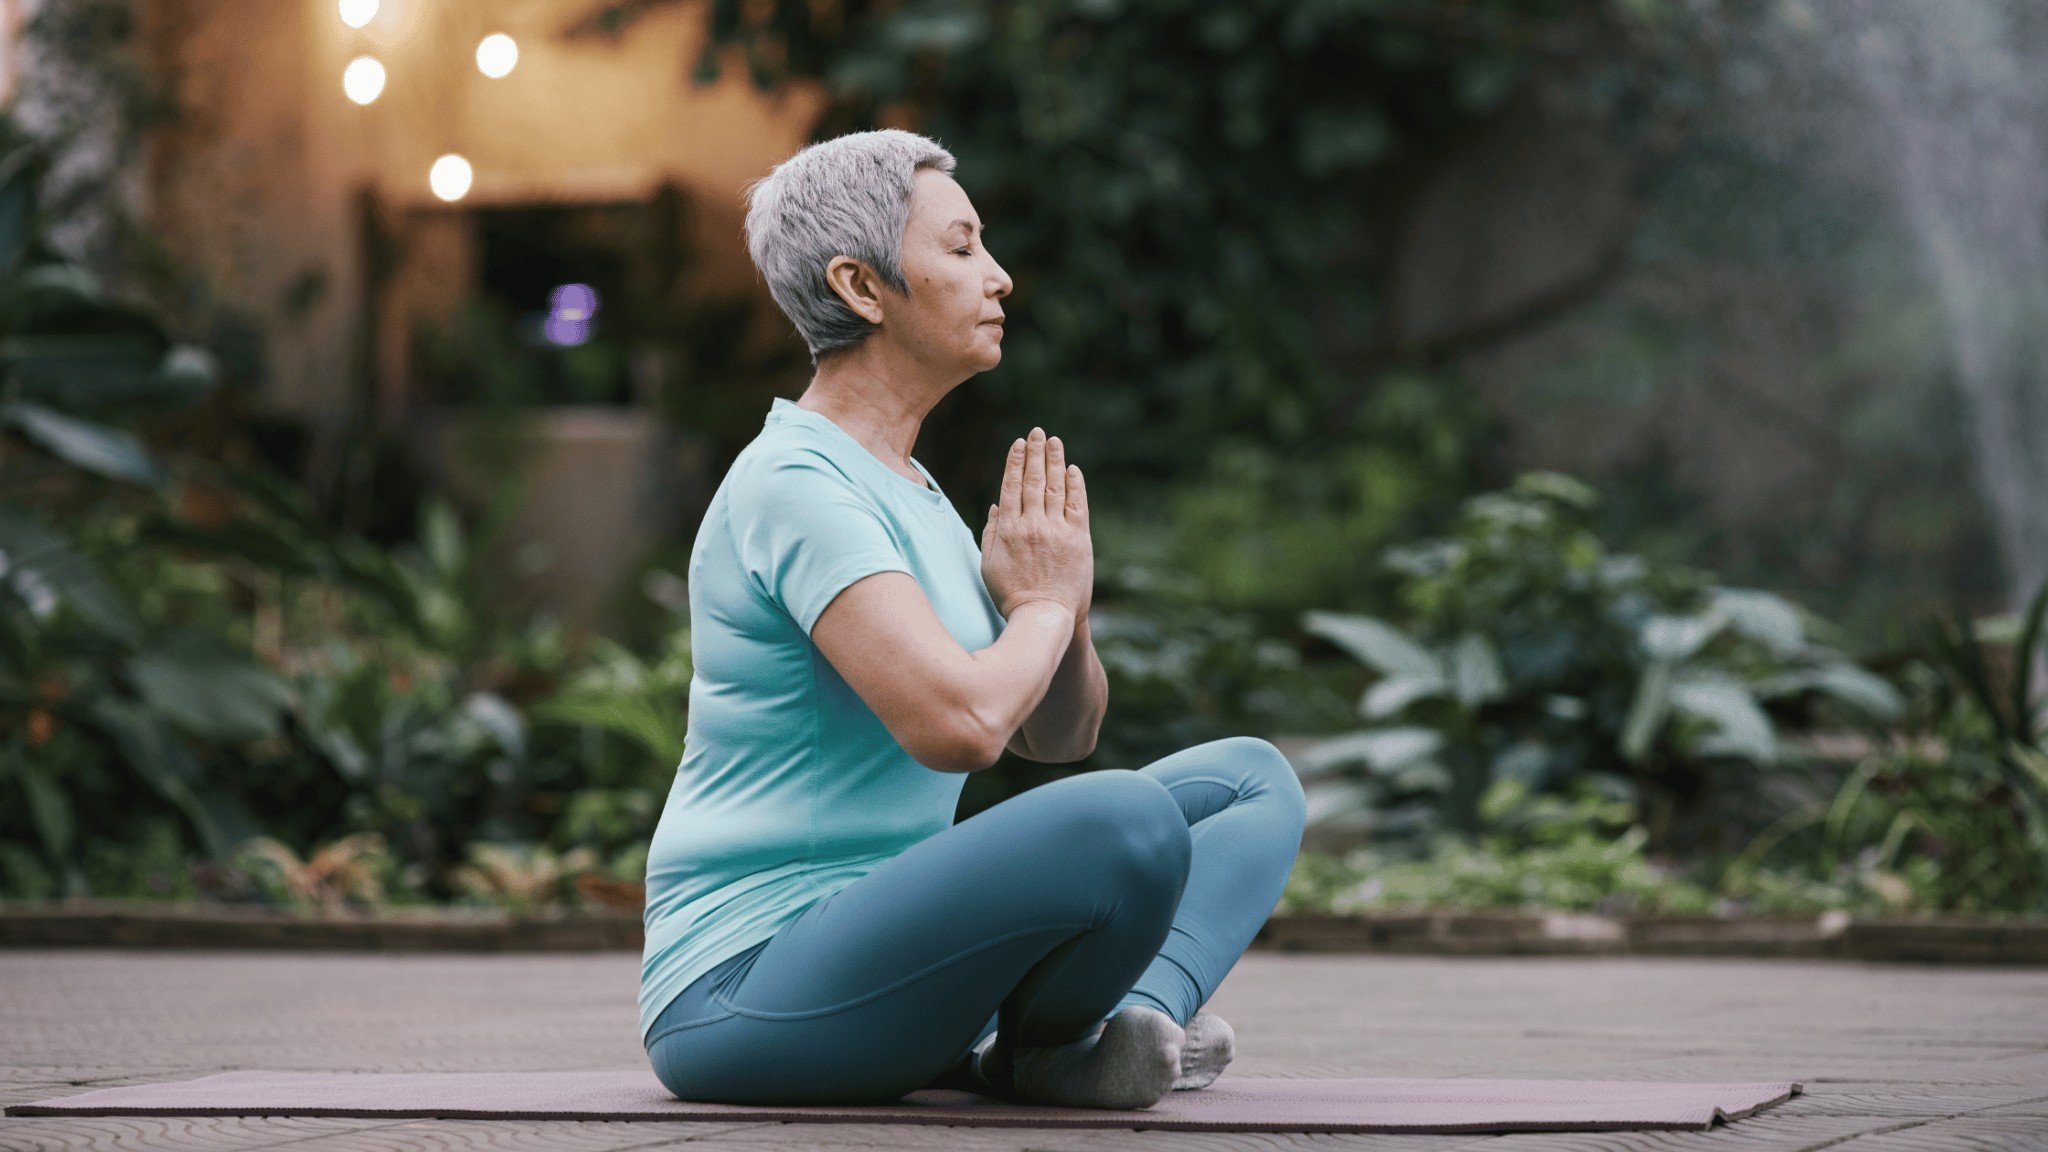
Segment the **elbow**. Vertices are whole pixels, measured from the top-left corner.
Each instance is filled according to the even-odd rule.
[[[991,767],[1000,757],[1007,742],[969,708],[948,708],[944,718],[935,717],[928,729],[914,745],[906,744],[906,750],[920,763],[937,771],[968,773]]]
[[[995,764],[1006,749],[1008,734],[970,705],[951,710],[956,723],[951,725],[951,767],[945,770],[964,772],[980,771]]]

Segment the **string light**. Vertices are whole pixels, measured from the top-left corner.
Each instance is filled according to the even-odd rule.
[[[349,99],[360,105],[367,105],[375,101],[384,89],[386,82],[386,71],[379,61],[369,56],[359,56],[350,62],[344,72],[343,81],[344,90]]]
[[[339,0],[339,12],[341,20],[350,28],[362,28],[376,16],[379,8],[379,0]]]
[[[518,46],[512,37],[503,33],[493,33],[482,39],[476,50],[476,63],[481,73],[491,78],[501,78],[510,73],[516,65],[519,54]]]
[[[450,153],[442,156],[433,163],[429,175],[429,182],[432,192],[443,201],[452,202],[462,199],[469,192],[473,179],[473,171],[468,161],[459,155]]]

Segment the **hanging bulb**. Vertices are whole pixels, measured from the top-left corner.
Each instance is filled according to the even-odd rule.
[[[473,171],[468,161],[458,154],[445,154],[434,162],[429,174],[429,185],[434,194],[444,201],[453,202],[461,199],[469,192],[473,179]]]
[[[386,72],[379,60],[369,56],[359,56],[350,62],[344,72],[343,81],[344,90],[349,99],[360,105],[367,105],[375,101],[384,89],[386,82]]]
[[[379,0],[339,0],[339,12],[341,20],[350,28],[362,28],[376,16],[379,8]]]
[[[501,78],[510,73],[516,65],[519,53],[518,46],[512,37],[503,33],[494,33],[485,37],[479,44],[476,51],[476,62],[479,69],[486,77]]]

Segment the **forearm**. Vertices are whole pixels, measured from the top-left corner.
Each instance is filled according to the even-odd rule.
[[[990,751],[985,760],[992,764],[1011,734],[1017,731],[1045,698],[1078,631],[1072,610],[1052,600],[1031,600],[1014,607],[995,643],[969,654],[974,670],[966,685],[972,697],[965,703]]]
[[[1093,751],[1106,710],[1107,676],[1093,645],[1085,612],[1075,622],[1072,638],[1037,708],[1027,715],[1022,725],[1024,743],[1034,757],[1051,762],[1078,761]]]

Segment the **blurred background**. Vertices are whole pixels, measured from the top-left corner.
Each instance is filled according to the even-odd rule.
[[[2048,72],[2048,9],[2025,0],[898,0],[0,0],[0,898],[201,900],[311,907],[481,903],[522,912],[637,907],[646,845],[683,748],[690,674],[685,562],[704,503],[775,397],[804,390],[809,358],[745,255],[743,186],[811,140],[889,125],[940,139],[1014,282],[1004,360],[932,412],[915,451],[978,528],[1009,439],[1039,423],[1090,473],[1099,581],[1093,631],[1112,683],[1098,751],[1079,765],[1006,761],[968,779],[961,817],[1069,771],[1127,767],[1226,734],[1273,738],[1305,777],[1313,822],[1283,910],[1520,906],[1629,912],[2048,913],[2048,744],[2041,589],[2048,585]]]

